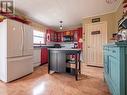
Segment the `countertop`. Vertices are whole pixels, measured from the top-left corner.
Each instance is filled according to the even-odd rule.
[[[106,46],[117,46],[115,47],[120,46],[127,46],[127,41],[121,41],[119,42],[110,43],[103,45]]]
[[[41,48],[39,49],[44,48],[51,48],[55,46],[51,45],[43,45],[39,46],[41,45],[37,45],[32,47],[35,48],[36,50],[36,48],[38,49]]]
[[[75,51],[81,51],[81,49],[77,49],[65,48],[48,48],[48,50],[53,50],[62,51],[66,51],[70,50]]]

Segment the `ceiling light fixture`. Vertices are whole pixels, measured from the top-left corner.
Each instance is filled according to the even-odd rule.
[[[106,3],[111,4],[117,1],[118,0],[106,0]]]
[[[60,26],[61,31],[63,28],[63,26]]]
[[[61,31],[63,28],[63,21],[60,21],[60,26],[59,27]]]

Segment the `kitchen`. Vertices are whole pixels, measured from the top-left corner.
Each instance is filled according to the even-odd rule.
[[[35,54],[34,57],[35,59],[36,57],[35,61],[35,64],[38,63],[38,64],[37,66],[40,65],[39,63],[43,64],[48,62],[48,59],[46,59],[48,56],[47,57],[48,53],[48,52],[47,48],[51,48],[56,47],[57,49],[57,45],[58,45],[63,48],[82,48],[82,29],[80,26],[79,28],[72,30],[60,32],[57,32],[50,29],[47,29],[46,33],[43,33],[39,34],[44,36],[44,39],[42,37],[41,41],[37,40],[36,42],[36,38],[34,39],[35,45],[34,44],[35,50],[34,49]],[[34,34],[35,36],[40,35],[36,33],[38,32],[33,32],[37,34]],[[40,54],[41,55],[41,59],[36,60],[38,57],[39,59]],[[42,40],[43,39],[43,42],[41,42]]]
[[[8,1],[0,1],[1,8],[0,23],[0,45],[1,43],[0,52],[0,95],[62,95],[126,95],[126,64],[125,66],[126,60],[127,49],[126,40],[126,28],[127,30],[126,22],[127,4],[126,0],[100,0],[99,2],[90,0],[86,1],[82,0],[77,1],[73,0],[66,1],[62,0],[46,1],[48,0],[26,1],[24,0],[20,1],[16,0]],[[30,7],[33,6],[34,8]]]

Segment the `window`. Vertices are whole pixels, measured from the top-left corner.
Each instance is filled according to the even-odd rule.
[[[33,33],[33,40],[34,42],[32,43],[37,44],[45,44],[45,33],[37,30],[34,30]]]

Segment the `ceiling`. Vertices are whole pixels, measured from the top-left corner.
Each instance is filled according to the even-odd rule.
[[[54,28],[59,28],[59,21],[62,20],[64,28],[79,26],[80,25],[83,18],[99,15],[100,15],[113,12],[118,8],[122,0],[118,0],[114,3],[112,4],[108,4],[104,1],[106,0],[15,0],[15,5],[16,9],[17,9],[23,12],[30,17],[35,20],[39,22]]]

